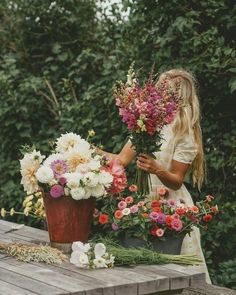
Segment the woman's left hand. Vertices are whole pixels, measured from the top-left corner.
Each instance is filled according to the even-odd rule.
[[[160,168],[158,164],[154,158],[149,155],[145,154],[140,154],[137,158],[137,167],[143,170],[149,172],[147,173],[155,174],[157,170],[161,169]]]

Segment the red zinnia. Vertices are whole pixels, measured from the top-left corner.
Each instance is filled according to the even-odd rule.
[[[181,216],[185,214],[186,210],[184,209],[186,208],[180,207],[176,209],[176,213]]]
[[[161,212],[161,208],[159,207],[153,207],[152,210],[153,212],[157,212],[157,213]]]
[[[207,214],[203,216],[203,220],[206,222],[208,222],[212,219],[212,215],[211,214]]]
[[[116,210],[115,215],[114,213],[115,218],[120,219],[123,217],[123,214],[121,210]]]
[[[108,223],[109,217],[107,214],[100,214],[99,218],[99,222],[100,224],[104,224]]]
[[[156,207],[160,207],[160,201],[159,200],[155,200],[151,202],[151,206],[152,208]]]

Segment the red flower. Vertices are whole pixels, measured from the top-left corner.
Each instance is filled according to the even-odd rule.
[[[156,232],[158,228],[159,227],[155,227],[151,229],[150,229],[149,233],[154,236],[156,236]]]
[[[176,213],[181,216],[185,214],[186,210],[184,209],[186,208],[180,207],[176,209]]]
[[[208,222],[212,219],[212,215],[211,214],[207,214],[203,216],[203,220],[206,222]]]
[[[128,204],[134,203],[132,202],[134,201],[132,196],[129,196],[125,198],[125,202]]]
[[[104,224],[108,223],[109,217],[107,214],[100,214],[99,218],[99,222],[100,224]]]
[[[159,207],[153,207],[152,210],[153,212],[157,212],[157,213],[161,212],[161,208]]]
[[[131,184],[133,185],[129,186],[129,191],[132,192],[137,192],[138,188],[137,185]]]
[[[151,202],[151,206],[152,208],[156,207],[160,207],[160,205],[161,205],[159,200],[155,200]]]
[[[199,208],[197,206],[193,206],[189,209],[194,213],[198,213],[199,212]]]
[[[171,226],[171,225],[173,218],[171,215],[166,215],[166,220],[165,221],[167,225],[167,226]]]

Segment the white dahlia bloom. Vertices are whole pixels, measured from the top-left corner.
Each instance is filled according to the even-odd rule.
[[[126,208],[122,210],[123,215],[129,215],[131,212],[129,208]]]
[[[84,173],[83,180],[84,184],[87,186],[92,187],[96,187],[98,183],[98,176],[93,172],[89,172],[85,174]]]
[[[77,242],[73,242],[72,246],[72,250],[75,251],[79,252],[80,253],[85,253],[89,251],[91,247],[89,243],[85,243],[85,244],[80,241],[75,241]]]
[[[58,138],[56,142],[56,151],[60,153],[64,153],[69,151],[69,150],[79,146],[80,142],[81,142],[81,138],[80,136],[76,134],[71,132],[71,133],[62,134],[61,137]]]
[[[87,162],[87,166],[91,169],[89,170],[95,171],[99,171],[101,167],[100,161],[98,160],[93,160],[95,159],[91,160],[88,164]]]
[[[38,170],[35,175],[36,175],[37,180],[42,183],[49,183],[54,179],[54,175],[53,171],[50,167],[46,166],[41,166]]]
[[[113,176],[108,172],[104,171],[101,171],[98,176],[98,179],[100,180],[98,180],[101,185],[102,183],[105,187],[109,187],[113,180]]]
[[[106,263],[106,260],[104,258],[100,257],[99,258],[95,258],[93,261],[93,263],[95,268],[106,268],[108,267]]]
[[[103,196],[106,192],[104,186],[100,184],[99,183],[96,187],[92,188],[92,196],[97,197],[97,198]]]
[[[66,163],[70,172],[74,172],[77,171],[78,167],[83,164],[83,168],[84,168],[84,164],[86,164],[90,161],[91,157],[91,152],[92,151],[88,150],[85,152],[80,150],[82,149],[78,148],[76,148],[72,149],[63,155],[65,155],[65,157]]]
[[[102,243],[97,243],[94,248],[94,250],[95,258],[99,258],[105,255],[106,251],[106,246]]]
[[[80,187],[72,189],[71,188],[70,193],[72,198],[76,200],[80,200],[85,198],[84,197],[86,193],[84,188]]]
[[[28,153],[24,155],[23,159],[20,160],[21,171],[20,169],[20,171],[22,176],[21,183],[23,186],[25,191],[29,194],[35,193],[39,190],[38,181],[35,175],[39,168],[44,158],[45,157],[41,155],[41,153],[35,150],[31,153]]]
[[[67,182],[67,185],[70,189],[77,188],[81,185],[80,182],[83,176],[82,174],[78,173],[74,172],[76,173],[66,173],[62,175],[62,176],[66,178]]]

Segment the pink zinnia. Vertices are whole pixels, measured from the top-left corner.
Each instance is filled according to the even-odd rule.
[[[172,230],[173,229],[177,231],[180,231],[183,227],[182,221],[180,219],[174,218],[171,223]]]
[[[176,201],[172,199],[168,200],[168,205],[173,208],[177,207],[176,206]]]
[[[117,231],[119,228],[119,227],[116,223],[112,223],[112,225],[111,226],[113,231]]]
[[[137,205],[134,205],[130,207],[131,214],[132,212],[133,214],[138,212],[139,209]]]
[[[60,197],[64,194],[64,190],[62,186],[58,184],[57,184],[53,186],[52,186],[50,191],[50,195],[54,198],[56,198]]]
[[[118,208],[121,210],[125,209],[127,207],[127,203],[124,201],[120,201],[118,204]]]
[[[159,215],[157,212],[151,212],[149,215],[149,216],[152,220],[157,221],[157,219]]]
[[[160,228],[159,227],[156,231],[156,236],[161,237],[164,235],[164,230]]]

